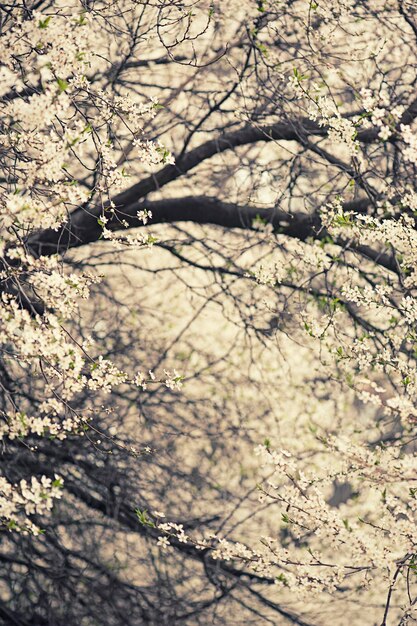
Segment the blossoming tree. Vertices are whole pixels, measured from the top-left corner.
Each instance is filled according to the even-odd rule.
[[[337,624],[407,625],[416,622],[416,479],[417,319],[416,62],[417,20],[413,1],[300,0],[210,1],[16,2],[0,7],[1,306],[0,310],[2,471],[0,476],[1,562],[0,618],[5,625],[286,623],[313,626]]]

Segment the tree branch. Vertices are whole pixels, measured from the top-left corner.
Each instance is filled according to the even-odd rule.
[[[323,230],[319,216],[315,213],[288,213],[275,207],[266,209],[230,203],[208,196],[188,196],[151,201],[133,202],[115,212],[106,227],[113,231],[124,230],[122,219],[132,228],[143,227],[143,223],[137,216],[138,211],[145,209],[152,212],[152,217],[149,221],[149,225],[164,223],[191,222],[199,224],[211,224],[231,228],[255,230],[254,220],[261,218],[265,223],[270,223],[275,231],[303,240],[309,237],[319,237]],[[102,234],[102,228],[98,222],[98,215],[85,212],[80,214],[76,212],[67,225],[58,231],[50,229],[36,233],[27,240],[28,248],[36,255],[49,255],[57,253],[64,253],[67,249],[88,244],[98,240]],[[365,198],[345,204],[346,210],[364,211],[370,203],[369,199]]]

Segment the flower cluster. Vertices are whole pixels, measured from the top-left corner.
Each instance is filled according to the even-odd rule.
[[[2,525],[10,530],[14,530],[20,532],[29,532],[33,534],[39,534],[40,528],[27,517],[34,514],[41,515],[47,513],[52,509],[54,500],[61,498],[62,492],[63,480],[56,474],[53,480],[43,475],[40,478],[32,477],[29,482],[23,478],[18,484],[12,484],[3,476],[0,477],[0,518]]]
[[[4,445],[30,438],[29,446],[36,451],[36,437],[47,436],[60,439],[83,432],[93,411],[80,413],[74,408],[77,397],[83,392],[91,396],[110,393],[115,386],[132,383],[127,374],[101,355],[91,354],[86,342],[79,337],[71,321],[83,300],[88,299],[91,286],[100,280],[98,276],[78,271],[65,271],[59,257],[34,254],[31,245],[37,231],[62,228],[73,211],[91,202],[98,207],[113,207],[109,194],[125,186],[129,164],[122,162],[134,145],[138,147],[140,159],[148,166],[174,161],[162,144],[146,140],[143,136],[147,121],[154,117],[159,107],[155,98],[145,101],[116,93],[107,84],[105,59],[91,50],[91,44],[111,46],[110,33],[98,27],[96,12],[51,7],[44,12],[15,10],[0,40],[0,52],[4,69],[0,76],[2,93],[13,94],[1,100],[0,157],[5,182],[0,193],[0,275],[2,283],[0,314],[0,352],[12,375],[24,381],[28,388],[20,397],[6,391],[6,400],[1,412],[0,436]],[[17,515],[45,512],[51,508],[52,499],[59,496],[58,486],[42,478],[42,491],[35,476],[18,488],[2,483],[2,518],[10,522],[10,528],[35,528],[17,520]],[[149,234],[119,237],[107,226],[106,209],[102,208],[102,237],[117,245],[149,247],[156,240]],[[164,380],[168,387],[178,389],[181,378],[168,372]],[[138,217],[145,225],[152,214],[143,210]]]

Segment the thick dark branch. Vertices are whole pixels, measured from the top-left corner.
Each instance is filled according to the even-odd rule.
[[[233,229],[257,230],[263,224],[270,224],[274,232],[304,241],[309,238],[322,239],[328,235],[317,213],[289,213],[276,208],[262,209],[245,205],[227,203],[213,197],[201,196],[191,196],[187,197],[163,199],[164,200],[134,202],[118,212],[107,225],[108,229],[114,231],[126,230],[121,222],[122,218],[131,228],[143,227],[143,223],[137,216],[138,211],[146,209],[152,212],[152,218],[149,222],[150,225],[165,223],[192,222],[196,224],[211,224]],[[98,240],[103,232],[96,218],[88,214],[90,229],[85,228],[85,223],[79,230],[73,223],[70,231],[57,232],[52,230],[40,232],[28,241],[29,248],[36,255],[48,255],[65,252],[66,248],[82,246]],[[356,252],[391,271],[398,273],[398,265],[394,256],[374,250],[367,246],[358,246],[351,242],[340,240],[338,244],[345,248]],[[346,211],[364,212],[371,202],[368,198],[347,202],[344,206]]]
[[[161,200],[134,202],[117,211],[114,217],[106,225],[111,231],[124,230],[121,220],[125,220],[129,227],[142,227],[143,223],[137,217],[137,212],[146,208],[152,212],[151,224],[189,222],[222,226],[226,228],[255,229],[254,222],[259,218],[272,225],[274,231],[303,240],[309,237],[319,237],[322,229],[320,219],[317,214],[297,213],[290,214],[277,208],[261,209],[254,207],[223,202],[217,198],[205,196],[190,196],[179,198],[170,198]],[[103,232],[95,215],[85,211],[83,220],[71,219],[70,225],[60,231],[46,230],[33,235],[27,243],[31,251],[36,255],[47,255],[64,252],[69,248],[81,246],[98,240]],[[369,204],[368,198],[351,202],[346,205],[347,210],[364,211]]]
[[[244,145],[248,145],[262,141],[297,141],[305,145],[308,137],[327,135],[327,129],[308,119],[293,120],[262,127],[248,126],[242,129],[207,141],[181,156],[174,165],[167,165],[158,172],[140,181],[115,197],[113,201],[119,214],[128,213],[128,207],[144,198],[150,193],[154,192],[185,174],[216,154]],[[99,205],[88,209],[80,207],[72,213],[67,224],[57,231],[47,231],[35,234],[29,240],[28,245],[35,252],[50,254],[58,251],[62,253],[67,249],[93,242],[100,238],[102,232],[97,222],[102,209]],[[358,132],[358,140],[367,143],[377,140],[377,129],[369,129]],[[403,116],[402,122],[409,122],[417,113],[417,98],[409,107]],[[240,215],[238,220],[232,219],[232,224],[208,220],[208,223],[214,223],[230,227],[242,227]],[[187,218],[181,217],[163,221],[183,221],[187,219],[199,221],[194,215],[194,208],[192,217]],[[161,209],[164,205],[162,200]]]
[[[248,127],[206,142],[183,155],[175,165],[168,165],[154,175],[144,179],[118,195],[113,200],[117,210],[116,215],[122,215],[127,212],[127,207],[143,199],[150,193],[156,191],[168,183],[180,177],[204,161],[219,153],[242,145],[246,145],[260,141],[283,140],[298,140],[302,134],[325,134],[325,129],[319,127],[313,122],[305,120],[296,124],[282,123],[260,128]],[[75,210],[71,215],[67,224],[57,231],[45,231],[41,233],[36,233],[29,238],[28,245],[34,252],[40,252],[44,254],[51,254],[58,251],[62,253],[68,248],[80,246],[95,241],[100,238],[102,231],[97,221],[102,211],[100,205],[89,209],[82,207]],[[178,220],[183,222],[185,217]]]

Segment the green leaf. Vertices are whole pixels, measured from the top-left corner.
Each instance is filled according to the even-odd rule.
[[[153,521],[149,519],[147,510],[146,509],[142,511],[138,508],[135,508],[135,513],[137,517],[140,524],[144,526],[149,526],[147,527],[155,528],[155,525]]]
[[[282,573],[275,577],[276,581],[278,581],[284,584],[284,586],[289,586],[288,581],[284,574],[283,575]]]
[[[78,25],[82,25],[86,24],[87,21],[84,14],[85,13],[81,14],[79,18],[75,23]]]
[[[335,216],[334,223],[336,225],[344,227],[347,226],[351,226],[354,224],[350,215],[341,214]]]
[[[52,18],[52,16],[48,16],[45,20],[40,20],[38,23],[38,27],[41,29],[45,29],[47,28],[49,23]]]
[[[163,163],[166,163],[171,155],[170,151],[167,148],[163,147],[159,147],[155,150],[161,155],[161,159]]]
[[[69,84],[65,79],[57,78],[57,82],[59,89],[60,92],[64,92],[68,88]]]

